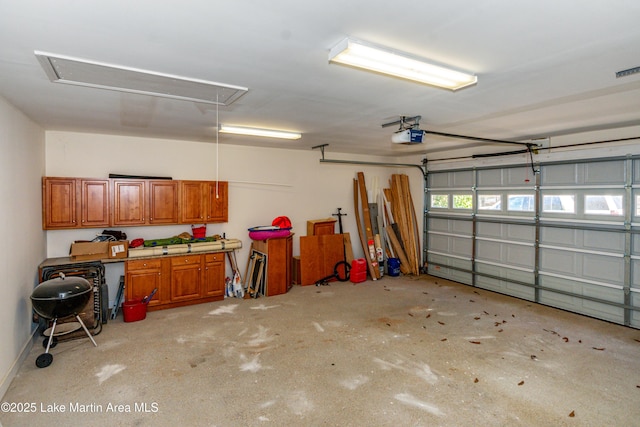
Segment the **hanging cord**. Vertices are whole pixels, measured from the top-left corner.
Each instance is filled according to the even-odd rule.
[[[220,129],[219,120],[219,110],[218,93],[216,96],[216,199],[220,198],[219,197],[219,183],[218,185],[219,179],[219,127]]]
[[[529,144],[528,146],[527,144],[527,150],[529,154],[530,159],[530,163],[531,169],[534,175],[539,172],[534,168],[533,149],[533,145]]]

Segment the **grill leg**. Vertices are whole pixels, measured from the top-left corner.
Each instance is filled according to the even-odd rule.
[[[49,338],[47,344],[46,348],[45,353],[49,353],[49,350],[51,346],[52,341],[54,337],[55,328],[57,323],[57,318],[54,318],[52,327]]]
[[[97,347],[97,344],[93,338],[89,331],[86,327],[84,323],[79,316],[80,315],[76,315],[76,318],[81,325],[85,332],[92,342],[95,347]]]

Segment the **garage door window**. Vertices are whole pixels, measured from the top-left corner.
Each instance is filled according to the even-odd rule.
[[[534,195],[524,195],[520,194],[512,195],[511,194],[507,196],[508,202],[508,211],[534,212],[535,208],[535,199]]]
[[[478,195],[478,210],[501,210],[501,202],[502,198],[501,195]]]
[[[445,209],[449,207],[449,202],[448,195],[446,194],[432,194],[431,197],[431,207],[434,208],[443,208]]]
[[[623,205],[623,195],[585,195],[585,213],[588,214],[612,216],[621,216],[624,214]]]
[[[542,208],[543,212],[564,213],[571,214],[575,213],[575,195],[543,195],[543,206]]]
[[[453,209],[472,209],[473,205],[473,199],[471,194],[453,194]]]

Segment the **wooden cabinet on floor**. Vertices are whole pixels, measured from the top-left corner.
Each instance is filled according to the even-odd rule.
[[[132,260],[125,261],[125,287],[127,300],[139,299],[150,294],[156,287],[158,291],[148,306],[149,311],[220,300],[224,299],[225,279],[225,252],[211,253],[170,256],[159,258]]]
[[[168,303],[170,300],[165,288],[162,284],[167,274],[162,272],[166,267],[161,259],[145,259],[143,260],[130,260],[125,262],[125,282],[126,300],[130,300],[141,299],[151,294],[154,289],[159,289],[148,305],[149,309]]]
[[[286,293],[292,286],[292,244],[293,234],[287,237],[266,239],[267,240],[257,240],[252,242],[252,250],[257,251],[267,256],[266,272],[266,296],[272,296]]]

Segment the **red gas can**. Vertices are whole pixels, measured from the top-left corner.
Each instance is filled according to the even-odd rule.
[[[350,281],[353,283],[358,283],[366,281],[367,275],[367,264],[365,258],[359,258],[352,261],[350,273]]]

